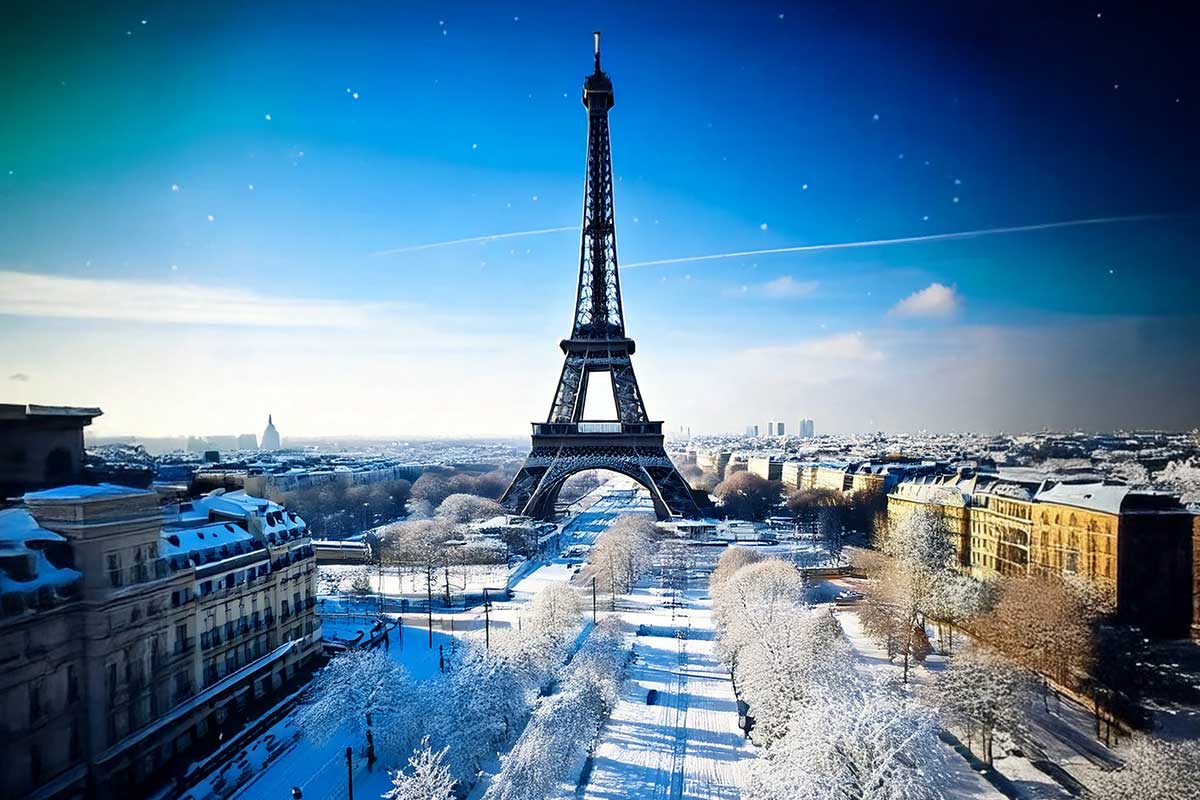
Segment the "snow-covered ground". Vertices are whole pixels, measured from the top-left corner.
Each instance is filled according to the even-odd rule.
[[[638,587],[623,603],[622,618],[635,628],[645,626],[634,642],[634,657],[619,701],[601,735],[583,797],[595,800],[617,800],[621,798],[739,798],[745,765],[756,756],[737,725],[737,709],[729,674],[719,663],[714,652],[715,625],[706,586],[707,575],[692,575],[684,595],[684,608],[671,609],[668,595],[658,588]],[[654,704],[647,704],[647,696],[651,690],[658,692]]]
[[[973,770],[966,760],[951,752],[947,760],[947,782],[940,787],[947,796],[953,798],[986,798],[990,800],[1004,800],[1005,796],[991,785],[987,780]],[[894,675],[898,667],[888,660],[885,650],[865,634],[857,613],[853,611],[846,610],[835,612],[835,616],[845,632],[859,660],[861,669],[870,671],[885,670]],[[927,685],[932,679],[932,674],[944,664],[938,657],[930,657],[925,664],[910,667],[910,680],[914,686]]]

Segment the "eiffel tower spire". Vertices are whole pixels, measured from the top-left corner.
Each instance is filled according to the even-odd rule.
[[[611,469],[633,478],[650,491],[657,514],[663,518],[675,514],[698,516],[700,511],[690,490],[663,448],[662,422],[649,420],[631,364],[636,343],[626,335],[618,270],[608,112],[614,106],[612,82],[600,65],[600,32],[594,34],[594,71],[584,79],[582,99],[588,119],[588,141],[577,294],[571,336],[559,344],[566,358],[546,423],[533,423],[532,452],[502,500],[511,508],[539,518],[552,516],[557,495],[567,477],[584,469]],[[588,421],[583,418],[591,375],[607,375],[618,415],[618,421]]]

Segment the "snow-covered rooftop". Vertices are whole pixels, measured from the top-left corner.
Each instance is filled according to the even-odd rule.
[[[19,508],[0,510],[0,546],[6,543],[22,543],[32,541],[55,542],[66,542],[65,538],[58,534],[40,527],[35,519],[27,510]]]
[[[78,581],[83,576],[77,570],[57,566],[50,561],[42,548],[48,543],[53,544],[65,542],[64,538],[53,532],[43,529],[26,509],[16,508],[0,511],[0,594],[15,593],[33,593],[45,588],[65,587]]]
[[[23,499],[28,502],[63,500],[87,500],[111,497],[142,495],[151,495],[155,493],[146,490],[105,483],[95,485],[68,485],[24,494]]]
[[[1130,490],[1130,486],[1098,482],[1087,483],[1057,483],[1041,490],[1036,496],[1036,501],[1055,503],[1112,514],[1119,514],[1123,503]]]
[[[202,527],[182,528],[164,527],[160,554],[165,557],[190,554],[216,549],[225,546],[233,546],[253,541],[251,534],[236,524],[230,523],[213,523]]]

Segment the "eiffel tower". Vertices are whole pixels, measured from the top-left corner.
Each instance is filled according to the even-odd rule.
[[[608,112],[614,106],[612,80],[600,69],[600,33],[595,33],[595,71],[585,79],[582,100],[588,116],[588,146],[578,286],[572,336],[560,343],[566,359],[546,422],[533,424],[531,453],[501,500],[511,510],[544,520],[553,516],[559,491],[567,478],[580,471],[605,468],[633,478],[650,492],[657,516],[662,520],[675,515],[695,518],[702,515],[691,490],[672,463],[663,446],[662,422],[649,420],[631,364],[636,343],[626,336],[617,261]],[[609,377],[618,421],[590,421],[582,419],[591,376],[600,374]]]

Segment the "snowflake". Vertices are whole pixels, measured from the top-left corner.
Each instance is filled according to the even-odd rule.
[[[174,192],[178,192],[179,190],[179,185],[177,184],[172,184],[171,187],[171,191]]]
[[[928,215],[924,215],[922,218],[923,221],[927,221],[929,220],[929,216]]]
[[[472,151],[473,150],[476,150],[478,147],[477,143],[473,143],[471,146]]]
[[[768,224],[764,222],[760,224],[760,230],[765,231],[768,229]]]
[[[956,204],[960,202],[960,197],[956,196],[952,198],[952,202]]]
[[[352,96],[352,99],[357,100],[358,100],[360,96],[358,92],[353,92],[351,96]]]
[[[809,184],[805,183],[803,184],[802,185],[802,190],[806,190],[809,188]]]
[[[532,201],[536,202],[539,198],[538,195],[533,195],[532,197]]]
[[[254,189],[254,185],[255,184],[252,183],[248,184],[248,189],[249,191],[253,191]]]
[[[271,121],[272,117],[270,113],[266,113],[264,117],[266,121]]]
[[[173,271],[177,271],[178,268],[176,264],[171,264],[170,266],[170,270]]]
[[[209,222],[213,222],[215,219],[214,215],[210,214],[206,216]]]
[[[880,115],[877,113],[876,112],[873,116],[873,120],[876,121],[878,121],[880,119]]]

